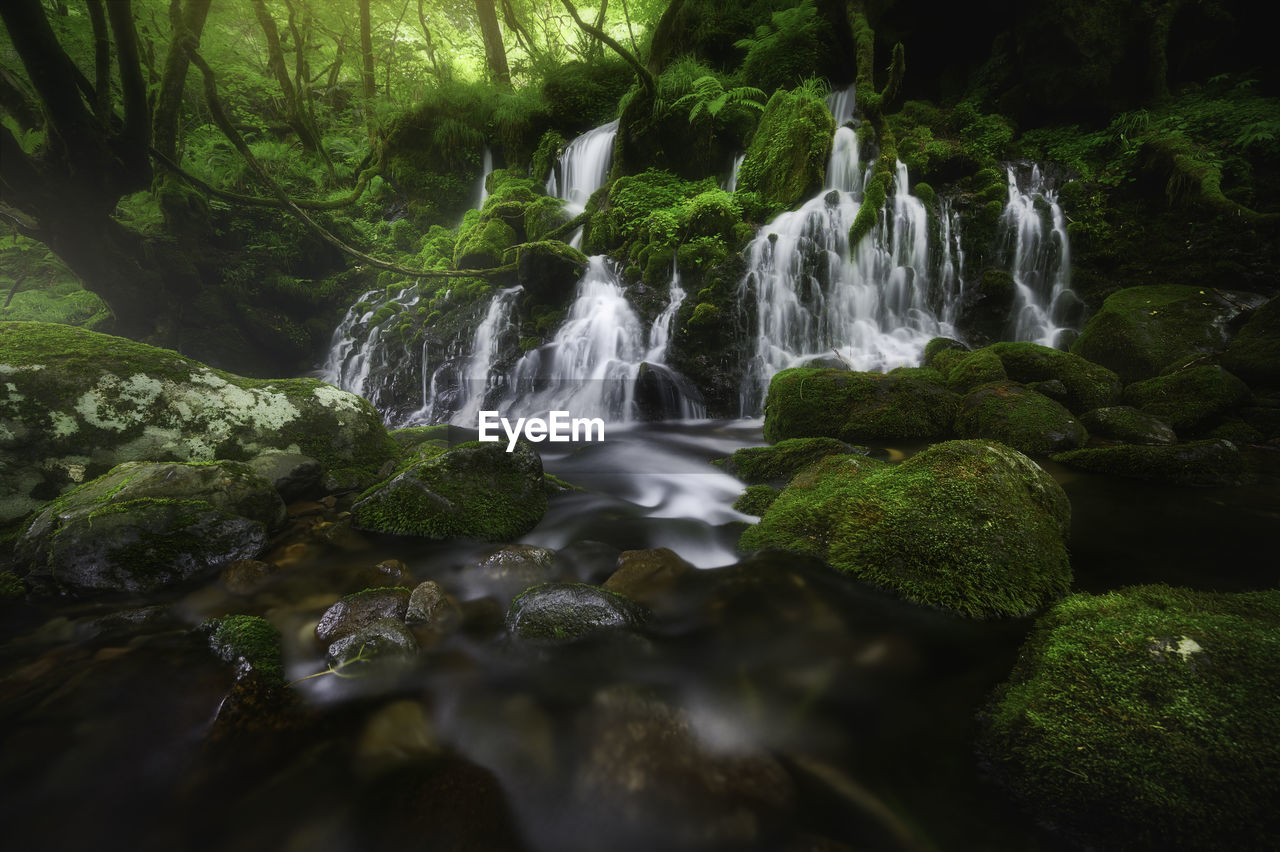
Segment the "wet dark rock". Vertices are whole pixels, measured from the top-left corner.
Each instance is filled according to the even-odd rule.
[[[463,576],[469,582],[475,582],[489,592],[508,599],[535,585],[557,579],[556,552],[552,549],[529,545],[505,545],[490,552],[475,564],[464,569]]]
[[[252,559],[234,561],[225,567],[220,576],[220,581],[233,595],[251,595],[265,586],[277,571],[276,566],[266,562]]]
[[[506,617],[506,626],[511,634],[521,639],[555,643],[572,641],[599,631],[628,630],[640,627],[650,617],[647,609],[624,596],[598,587],[575,583],[545,583],[529,589],[513,600]]]
[[[288,502],[315,496],[319,490],[324,473],[324,467],[319,461],[309,456],[297,453],[282,452],[263,454],[250,460],[249,465],[258,473],[269,481],[284,500]]]
[[[413,633],[397,618],[382,618],[370,622],[354,632],[339,639],[330,645],[327,652],[328,661],[336,667],[374,658],[408,658],[417,654],[419,645]]]
[[[698,570],[667,547],[652,549],[624,551],[617,559],[617,569],[603,584],[604,589],[615,592],[641,604],[652,607],[670,598],[685,580]]]
[[[344,597],[325,611],[315,629],[316,639],[324,644],[329,644],[358,631],[378,620],[389,618],[403,622],[406,616],[411,593],[406,587],[369,589]]]
[[[75,595],[112,591],[149,592],[213,573],[235,560],[256,558],[265,548],[269,529],[285,521],[284,505],[269,483],[241,462],[219,462],[204,464],[129,462],[51,502],[28,523],[14,550],[19,563],[29,568],[28,581],[41,589]]]
[[[578,723],[585,755],[572,778],[572,797],[613,833],[622,833],[636,846],[657,849],[731,849],[768,848],[795,808],[796,791],[790,775],[769,755],[751,748],[726,749],[709,745],[686,712],[626,688],[612,688],[599,693]]]
[[[640,366],[635,380],[633,400],[639,419],[647,421],[673,419],[683,416],[683,404],[687,398],[701,403],[701,396],[696,389],[677,373],[662,365],[643,362]]]
[[[985,438],[998,441],[1023,453],[1041,455],[1082,446],[1088,440],[1088,433],[1078,419],[1062,405],[1034,391],[1012,382],[984,385],[972,391],[961,400],[955,423],[956,435],[966,438]]]
[[[360,572],[360,576],[366,587],[392,587],[399,586],[406,579],[413,580],[409,575],[407,564],[398,559],[386,559]]]
[[[1280,296],[1252,312],[1249,319],[1232,340],[1222,358],[1222,365],[1254,387],[1280,388]]]
[[[447,629],[457,624],[461,618],[461,613],[456,602],[446,593],[439,583],[432,581],[425,581],[414,588],[409,599],[405,620],[410,625],[421,624],[442,629]]]
[[[563,243],[554,241],[541,241],[520,247],[517,262],[517,273],[518,281],[535,304],[561,308],[568,303],[588,263],[585,255]]]
[[[1166,446],[1148,446],[1130,445],[1082,449],[1053,455],[1053,461],[1081,470],[1180,486],[1231,486],[1240,484],[1247,476],[1244,460],[1237,446],[1223,438]]]
[[[269,683],[282,684],[284,670],[281,637],[279,631],[267,620],[258,616],[244,615],[229,615],[206,620],[200,627],[201,632],[207,636],[209,646],[222,660],[235,666],[238,678],[255,671]]]
[[[1081,421],[1093,435],[1135,444],[1164,445],[1177,443],[1177,435],[1165,420],[1154,415],[1146,413],[1130,406],[1114,406],[1092,410],[1082,415]]]

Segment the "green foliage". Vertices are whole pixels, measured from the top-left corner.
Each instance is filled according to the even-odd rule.
[[[675,102],[674,109],[688,108],[690,125],[704,116],[714,120],[726,107],[763,111],[766,94],[758,88],[746,86],[726,89],[718,78],[712,75],[707,75],[699,78],[693,82],[691,91]]]
[[[759,191],[765,203],[789,209],[822,186],[834,128],[831,116],[823,99],[821,83],[810,80],[790,92],[778,91],[771,97],[739,170],[739,186],[744,192]]]
[[[769,24],[761,24],[752,36],[735,41],[735,47],[746,52],[739,72],[744,80],[769,92],[785,87],[794,86],[823,67],[826,55],[833,49],[834,41],[830,26],[819,14],[814,0],[803,0],[798,5],[772,13]]]
[[[284,667],[280,632],[270,623],[261,617],[248,615],[229,615],[206,620],[200,627],[207,636],[210,647],[223,661],[258,672],[270,682],[279,684],[283,682]]]

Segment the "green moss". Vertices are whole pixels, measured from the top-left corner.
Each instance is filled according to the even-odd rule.
[[[830,437],[852,442],[886,439],[933,438],[949,435],[956,408],[957,396],[931,382],[916,378],[837,370],[791,368],[777,373],[771,381],[765,404],[764,438],[770,441],[804,437]]]
[[[749,515],[762,516],[781,492],[781,489],[765,484],[749,485],[744,492],[733,504],[734,509]]]
[[[1114,406],[1091,410],[1082,415],[1081,421],[1092,434],[1134,444],[1171,444],[1177,441],[1176,435],[1165,420],[1128,406]]]
[[[1216,439],[1168,446],[1148,446],[1130,445],[1083,449],[1052,455],[1052,461],[1085,471],[1180,486],[1231,486],[1240,484],[1246,477],[1245,463],[1238,449],[1230,441]]]
[[[477,223],[474,227],[461,232],[455,249],[454,264],[457,269],[483,269],[497,267],[504,264],[506,251],[516,245],[520,241],[511,225],[497,218]]]
[[[983,721],[982,748],[999,778],[1039,817],[1051,821],[1082,845],[1105,845],[1124,837],[1126,848],[1231,850],[1267,848],[1280,829],[1273,800],[1280,787],[1280,716],[1275,711],[1275,684],[1280,681],[1280,591],[1220,594],[1149,585],[1097,595],[1076,594],[1060,602],[1037,623],[1008,682],[997,689]]]
[[[956,393],[964,394],[978,386],[1008,379],[1002,362],[995,353],[985,349],[948,358],[949,365],[946,374],[946,383],[949,390]],[[953,352],[957,350],[947,350]]]
[[[545,183],[548,179],[561,153],[567,144],[567,140],[558,132],[553,129],[543,134],[532,156],[530,174],[533,180]]]
[[[949,351],[954,351],[962,354],[968,351],[968,347],[959,341],[950,338],[938,337],[929,340],[923,351],[922,360],[922,365],[934,367],[939,370],[945,375],[950,368],[950,364],[943,365],[934,361]]]
[[[818,437],[814,438],[796,438],[783,440],[773,446],[744,448],[736,451],[730,456],[714,462],[727,472],[748,483],[785,483],[802,469],[826,456],[859,452],[857,448],[835,439]]]
[[[284,670],[281,635],[277,629],[263,617],[247,615],[228,615],[206,620],[199,629],[207,635],[210,647],[223,661],[258,672],[275,684],[283,684]]]
[[[1068,410],[1055,401],[1015,383],[1005,381],[983,385],[975,389],[962,399],[955,419],[955,432],[959,437],[992,439],[1030,455],[1045,455],[1051,452],[1076,448],[1083,445],[1089,437],[1086,429]]]
[[[1,571],[0,576],[0,601],[9,601],[21,599],[26,596],[26,585],[14,571]]]
[[[1247,386],[1224,368],[1214,365],[1202,365],[1128,385],[1124,393],[1124,401],[1148,413],[1165,419],[1178,432],[1193,432],[1208,423],[1211,419],[1247,402],[1250,396]]]
[[[1112,404],[1119,399],[1121,387],[1119,379],[1115,373],[1078,355],[1027,342],[1002,342],[986,348],[999,358],[1009,378],[1021,383],[1055,380],[1061,381],[1068,391],[1067,407],[1077,413]]]
[[[802,471],[774,501],[758,525],[746,531],[739,542],[742,548],[778,547],[821,557],[839,570],[878,587],[892,590],[910,600],[980,618],[1022,615],[1066,592],[1072,579],[1064,541],[1070,524],[1070,506],[1060,486],[1029,459],[999,444],[982,441],[952,441],[933,446],[895,467],[856,456],[831,456]]]
[[[1231,341],[1222,359],[1222,365],[1255,387],[1280,387],[1280,297],[1272,299],[1254,312],[1246,323]]]
[[[739,170],[738,186],[745,192],[758,192],[765,204],[791,208],[822,187],[834,129],[832,118],[823,101],[811,88],[802,86],[790,92],[778,91],[770,98]]]
[[[1130,287],[1108,296],[1097,313],[1090,319],[1072,347],[1072,352],[1115,371],[1126,384],[1157,375],[1171,363],[1195,354],[1218,351],[1227,344],[1221,324],[1240,310],[1213,289],[1175,285]]]
[[[851,247],[856,247],[875,227],[878,221],[879,212],[884,205],[886,197],[886,189],[883,181],[873,179],[868,182],[865,188],[864,197],[849,231],[849,243]]]

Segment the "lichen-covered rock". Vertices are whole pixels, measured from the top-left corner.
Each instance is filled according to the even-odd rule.
[[[1148,414],[1130,406],[1112,406],[1092,410],[1082,415],[1081,421],[1091,434],[1133,444],[1160,445],[1173,444],[1177,442],[1176,434],[1166,421],[1152,414]]]
[[[1065,407],[1043,395],[1012,382],[998,382],[976,388],[962,399],[956,418],[955,431],[958,436],[968,438],[985,438],[998,441],[1023,453],[1041,455],[1082,446],[1089,439],[1086,429]]]
[[[767,510],[760,523],[743,533],[739,546],[745,549],[776,547],[818,556],[843,572],[912,600],[979,618],[1027,614],[1067,591],[1072,577],[1065,543],[1070,524],[1070,504],[1060,486],[1027,456],[995,442],[974,440],[939,443],[896,466],[854,456],[829,457],[800,473]]]
[[[272,684],[281,685],[283,681],[284,669],[281,634],[271,623],[262,617],[249,615],[229,615],[210,619],[201,624],[200,630],[207,636],[210,648],[225,662],[235,665],[239,677],[255,671]]]
[[[333,642],[327,650],[327,660],[332,667],[345,666],[378,658],[410,658],[417,654],[419,647],[416,636],[397,618],[381,618],[373,621],[356,631]]]
[[[51,502],[27,523],[14,548],[18,564],[28,570],[28,581],[41,589],[75,595],[109,591],[150,592],[200,576],[214,573],[233,561],[256,558],[265,548],[269,530],[284,521],[284,505],[271,485],[244,463],[224,461],[204,463],[125,463]]]
[[[471,442],[426,460],[414,462],[397,474],[363,493],[352,509],[356,527],[363,530],[436,539],[471,538],[486,540],[512,539],[533,529],[548,508],[540,458],[527,442],[520,442],[510,454],[502,444]]]
[[[950,433],[959,397],[935,383],[915,377],[851,371],[792,368],[778,372],[771,381],[765,404],[764,438],[771,442],[803,437],[830,437],[849,442],[890,439],[946,437]]]
[[[802,89],[793,92],[777,91],[770,97],[739,170],[738,190],[758,193],[767,205],[789,209],[822,187],[834,131],[832,116],[821,99]]]
[[[1255,387],[1280,387],[1280,297],[1272,299],[1254,312],[1250,318],[1231,341],[1222,359],[1223,366]]]
[[[995,774],[1038,819],[1055,825],[1081,845],[1100,848],[1124,837],[1124,848],[1138,850],[1227,850],[1271,848],[1280,829],[1280,719],[1275,700],[1275,684],[1280,682],[1280,591],[1218,594],[1159,586],[1132,587],[1101,595],[1076,594],[1058,603],[1038,621],[1009,680],[996,690],[982,723],[981,747]]]
[[[1231,486],[1241,484],[1246,474],[1245,464],[1238,447],[1223,438],[1167,446],[1150,446],[1130,445],[1082,449],[1053,455],[1053,461],[1081,470],[1180,486]]]
[[[1112,294],[1089,321],[1072,347],[1072,352],[1113,370],[1128,384],[1156,375],[1176,360],[1192,355],[1219,351],[1227,345],[1227,324],[1243,310],[1260,303],[1261,299],[1254,294],[1178,285],[1159,285],[1128,288]]]
[[[1058,380],[1065,386],[1067,397],[1063,402],[1072,412],[1081,412],[1112,404],[1119,400],[1122,387],[1119,377],[1112,370],[1074,354],[1028,342],[1005,342],[993,344],[985,349],[1000,358],[1006,373],[1011,380],[1025,384],[1036,382]]]
[[[814,462],[831,455],[856,453],[865,455],[868,451],[834,439],[818,437],[785,439],[771,446],[742,448],[736,451],[729,457],[715,461],[724,471],[750,484],[785,483],[801,470]]]
[[[511,634],[521,639],[555,643],[572,641],[599,631],[633,629],[642,626],[649,616],[648,610],[623,595],[594,586],[578,583],[545,583],[528,589],[513,601],[506,616],[506,626]]]
[[[1124,402],[1149,414],[1163,418],[1178,432],[1193,432],[1218,416],[1248,401],[1250,394],[1246,384],[1218,365],[1202,365],[1167,374],[1129,385],[1124,392]]]
[[[221,372],[167,350],[63,325],[0,322],[0,523],[18,518],[80,483],[85,482],[126,461],[207,461],[217,459],[248,459],[268,451],[302,452],[330,468],[358,468],[373,472],[394,453],[379,415],[366,400],[313,379],[255,380]]]
[[[330,606],[323,614],[315,629],[316,639],[326,646],[378,620],[390,618],[404,622],[411,595],[411,590],[401,587],[367,589],[344,597]]]

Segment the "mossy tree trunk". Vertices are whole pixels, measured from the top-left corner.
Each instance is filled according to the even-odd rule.
[[[481,30],[491,79],[496,83],[510,84],[510,73],[494,0],[475,0],[475,5]]]
[[[873,171],[867,182],[861,207],[850,229],[849,239],[851,247],[855,246],[877,225],[880,209],[893,187],[897,166],[896,140],[885,113],[898,97],[905,68],[904,48],[900,42],[894,45],[887,79],[883,88],[877,92],[874,77],[874,54],[875,34],[869,23],[861,0],[850,0],[847,7],[857,52],[856,102],[865,124],[874,132],[879,150]]]

